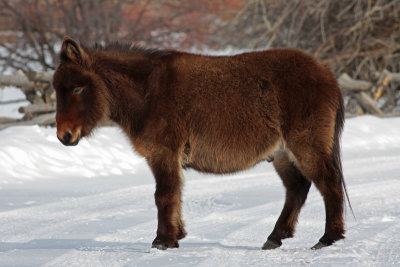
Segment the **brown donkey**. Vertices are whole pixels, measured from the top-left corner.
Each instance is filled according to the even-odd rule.
[[[233,56],[205,56],[173,51],[159,51],[115,44],[104,47],[85,48],[70,38],[65,36],[61,50],[61,62],[54,75],[54,85],[57,97],[57,136],[64,145],[76,145],[82,137],[88,136],[102,119],[109,118],[122,128],[139,154],[146,158],[156,180],[155,202],[158,209],[158,222],[157,235],[151,246],[159,249],[176,248],[179,240],[186,236],[181,214],[182,168],[192,168],[202,172],[223,174],[247,169],[262,161],[272,161],[286,188],[286,200],[280,216],[263,249],[279,248],[283,239],[293,236],[299,213],[306,199],[312,181],[323,196],[326,214],[325,233],[313,248],[318,249],[344,238],[344,225],[343,216],[345,187],[340,160],[340,137],[344,121],[344,111],[342,95],[334,76],[328,69],[309,56],[299,51],[283,49],[246,53]]]

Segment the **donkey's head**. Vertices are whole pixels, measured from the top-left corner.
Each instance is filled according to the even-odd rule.
[[[87,50],[81,46],[71,38],[65,37],[61,48],[60,59],[60,63],[53,77],[53,84],[56,91],[57,105],[56,113],[57,131],[57,137],[63,144],[69,146],[78,144],[80,138],[89,135],[98,122],[108,114],[108,107],[105,86],[100,76],[93,71],[92,59]]]

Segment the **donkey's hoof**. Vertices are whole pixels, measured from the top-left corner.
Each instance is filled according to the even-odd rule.
[[[311,248],[312,249],[314,250],[319,249],[330,246],[336,241],[341,240],[339,239],[344,239],[344,237],[343,233],[338,233],[340,234],[336,234],[334,238],[331,238],[329,237],[325,234],[321,237],[318,243]]]
[[[317,250],[322,248],[330,246],[329,244],[326,244],[320,241],[318,243],[314,245],[311,249],[313,250]]]
[[[169,248],[178,248],[179,246],[178,242],[176,241],[166,241],[159,238],[156,238],[152,243],[152,248],[156,248],[160,250],[165,250]]]
[[[270,250],[275,249],[281,246],[281,244],[275,242],[270,240],[267,240],[264,244],[262,248],[262,250]]]
[[[153,243],[152,246],[152,248],[157,248],[159,250],[166,250],[168,248],[167,244],[156,243],[158,244]]]

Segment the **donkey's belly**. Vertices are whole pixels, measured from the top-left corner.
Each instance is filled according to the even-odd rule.
[[[195,145],[190,145],[190,148],[186,148],[182,157],[182,166],[185,168],[192,168],[202,172],[213,173],[231,173],[247,169],[252,167],[259,162],[266,160],[271,162],[276,151],[278,151],[281,147],[281,141],[277,141],[272,144],[260,144],[248,147],[231,148],[229,147],[218,145],[201,146]]]

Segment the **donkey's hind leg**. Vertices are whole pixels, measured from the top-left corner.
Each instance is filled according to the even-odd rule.
[[[344,222],[343,218],[344,204],[344,195],[340,170],[336,168],[331,154],[322,152],[321,151],[317,152],[314,150],[310,149],[307,151],[303,151],[301,156],[296,157],[299,161],[299,167],[301,171],[308,179],[312,181],[320,192],[324,200],[326,217],[325,228],[325,232],[316,245],[311,248],[315,249],[319,249],[323,247],[329,246],[336,241],[344,238]]]
[[[319,249],[323,247],[332,245],[336,241],[344,238],[344,232],[345,234],[343,217],[344,205],[344,194],[341,181],[337,174],[337,169],[333,165],[331,159],[325,159],[320,168],[322,169],[318,175],[314,177],[313,182],[320,192],[322,194],[325,206],[326,217],[325,232],[316,245],[311,248],[315,249]]]
[[[311,184],[300,172],[293,162],[289,158],[287,152],[283,151],[276,154],[273,163],[277,172],[281,178],[286,190],[286,198],[284,206],[280,216],[277,221],[274,229],[261,249],[273,249],[281,246],[282,242],[281,240],[286,238],[293,237],[298,216],[302,207],[305,202]]]

